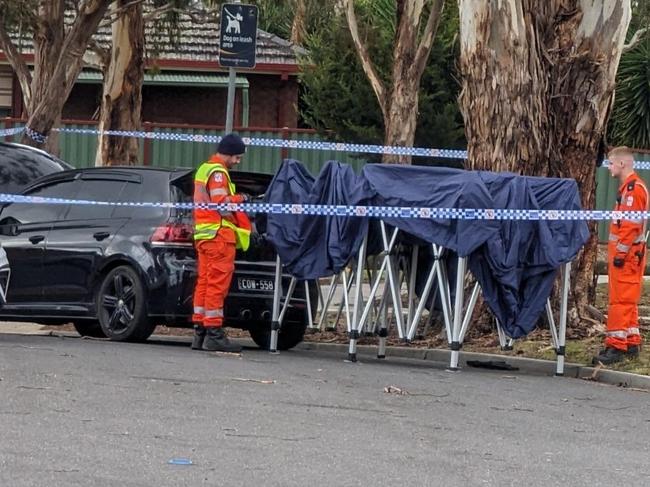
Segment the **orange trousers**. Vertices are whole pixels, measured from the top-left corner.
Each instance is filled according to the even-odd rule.
[[[197,250],[197,278],[193,298],[193,310],[192,321],[197,324],[201,324],[205,327],[222,327],[224,317],[224,302],[229,290],[235,266],[235,257],[236,249],[235,244],[225,241],[217,236],[215,239],[199,241],[196,246]]]
[[[628,346],[641,345],[641,337],[639,329],[638,312],[638,306],[642,289],[643,277],[646,261],[645,251],[641,257],[637,256],[636,252],[645,250],[645,243],[633,245],[625,259],[623,267],[615,267],[612,260],[616,254],[616,242],[610,242],[608,248],[609,302],[605,342],[605,346],[627,351]]]

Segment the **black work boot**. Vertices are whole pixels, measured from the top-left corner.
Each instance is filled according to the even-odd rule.
[[[204,341],[206,334],[206,329],[200,324],[194,324],[194,335],[191,347],[193,351],[194,350],[201,350],[203,346]]]
[[[234,353],[239,353],[243,349],[239,345],[232,343],[227,337],[222,327],[206,327],[207,332],[205,340],[203,344],[203,350],[210,351],[214,351]]]
[[[640,349],[640,346],[636,345],[628,345],[628,350],[627,348],[626,356],[629,358],[634,359],[638,358]]]
[[[600,352],[593,360],[593,364],[596,365],[600,362],[604,365],[608,365],[623,361],[626,357],[627,352],[612,347],[608,347],[604,349],[606,350]]]

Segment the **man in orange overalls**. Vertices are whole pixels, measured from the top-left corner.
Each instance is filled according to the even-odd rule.
[[[618,178],[620,183],[615,210],[623,212],[620,219],[612,220],[609,233],[608,253],[609,300],[605,347],[593,360],[594,364],[601,363],[606,365],[621,361],[626,358],[638,358],[641,341],[638,319],[638,304],[640,299],[646,259],[646,220],[638,215],[625,215],[627,211],[641,212],[647,210],[649,200],[648,191],[642,179],[633,171],[633,153],[627,147],[618,147],[609,152],[609,170],[612,176]]]
[[[250,242],[251,224],[245,213],[195,207],[194,212],[194,237],[198,260],[197,271],[197,279],[193,299],[193,319],[195,332],[191,349],[200,350],[231,352],[241,352],[241,347],[229,341],[223,330],[224,310],[224,302],[229,290],[234,270],[236,249],[247,250]],[[240,162],[245,150],[245,144],[237,134],[227,134],[218,144],[217,153],[197,169],[194,182],[194,203],[198,205],[229,203],[246,203],[250,197],[245,194],[237,194],[235,186],[230,180],[229,169]]]

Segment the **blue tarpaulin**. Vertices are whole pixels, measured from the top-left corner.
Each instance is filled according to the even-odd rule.
[[[360,175],[355,174],[350,166],[334,162],[327,163],[316,179],[299,162],[287,160],[283,163],[266,193],[266,202],[275,203],[481,209],[580,210],[581,206],[576,181],[567,179],[527,177],[510,174],[442,168],[375,164],[365,166]],[[587,225],[581,221],[555,220],[526,221],[384,218],[385,222],[426,242],[438,244],[468,259],[469,267],[480,284],[486,301],[508,335],[514,338],[524,336],[534,328],[549,295],[559,266],[574,259],[589,237]],[[278,252],[287,271],[301,279],[313,279],[339,273],[358,251],[369,223],[367,218],[349,217],[268,214],[267,235]]]

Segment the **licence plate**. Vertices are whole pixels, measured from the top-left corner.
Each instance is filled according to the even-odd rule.
[[[274,291],[274,281],[270,279],[244,278],[238,278],[238,289],[242,291]]]

